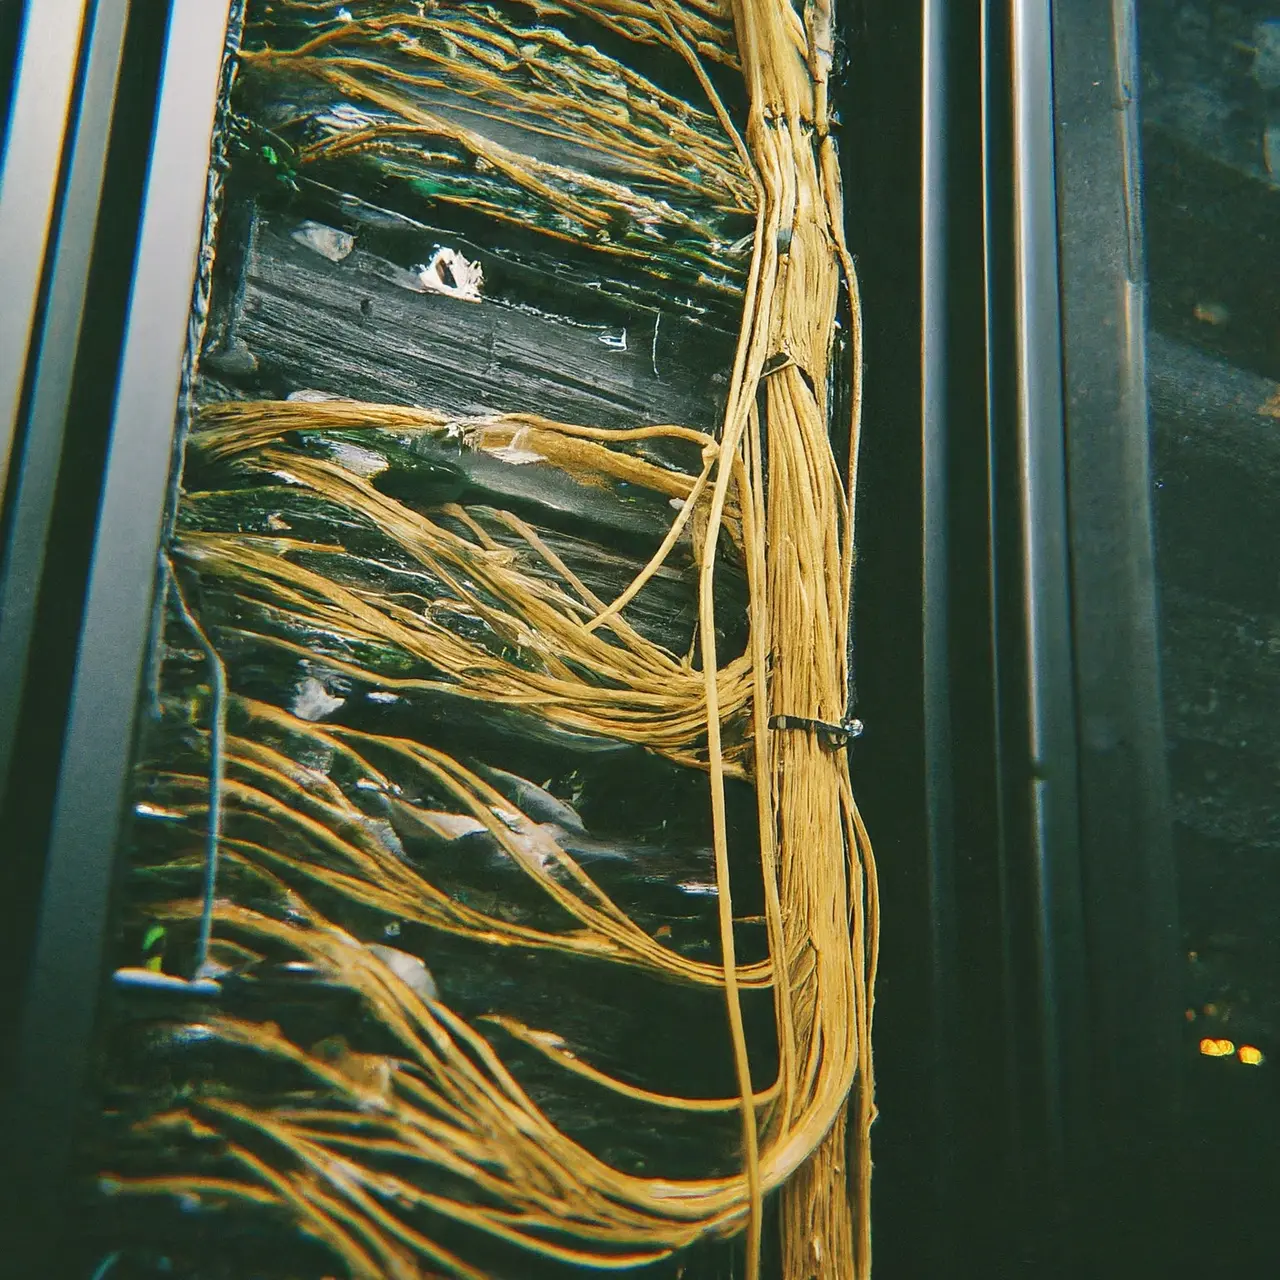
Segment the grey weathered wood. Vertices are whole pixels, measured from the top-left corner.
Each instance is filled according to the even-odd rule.
[[[718,424],[727,381],[724,334],[675,317],[660,319],[654,348],[654,313],[639,313],[630,326],[585,325],[494,302],[473,303],[421,292],[411,271],[357,248],[343,261],[335,263],[289,238],[294,225],[277,217],[260,224],[245,266],[243,305],[233,327],[233,343],[244,345],[257,367],[237,378],[242,388],[257,386],[281,396],[305,388],[376,401],[427,406],[463,416],[530,410],[565,421],[612,428],[671,422],[710,430]],[[625,328],[626,350],[601,339],[619,340]]]

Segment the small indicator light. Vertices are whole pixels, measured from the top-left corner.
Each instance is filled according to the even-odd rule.
[[[1229,1040],[1224,1039],[1204,1038],[1199,1042],[1199,1050],[1202,1055],[1214,1057],[1224,1057],[1231,1056],[1235,1051],[1235,1045]]]
[[[1257,1047],[1250,1045],[1242,1045],[1238,1051],[1238,1057],[1241,1063],[1254,1066],[1262,1064],[1265,1060],[1263,1053]]]

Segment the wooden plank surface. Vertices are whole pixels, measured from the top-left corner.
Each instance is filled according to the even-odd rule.
[[[585,324],[494,301],[475,303],[422,292],[412,271],[357,247],[338,263],[291,239],[297,223],[278,214],[260,219],[245,264],[242,300],[230,339],[232,361],[212,362],[219,376],[233,378],[240,390],[283,396],[307,388],[374,401],[423,405],[464,416],[532,410],[564,421],[609,427],[672,423],[713,430],[722,412],[733,341],[722,332],[681,317],[633,312],[631,324]]]

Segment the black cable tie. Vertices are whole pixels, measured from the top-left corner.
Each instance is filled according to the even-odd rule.
[[[830,749],[837,750],[846,748],[852,740],[860,736],[864,730],[863,722],[855,718],[847,718],[838,724],[831,723],[809,718],[787,715],[772,715],[768,721],[768,728],[775,730],[800,730],[812,732],[819,736]]]

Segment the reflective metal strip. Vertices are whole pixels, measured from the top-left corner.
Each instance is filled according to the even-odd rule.
[[[82,31],[89,0],[41,0],[28,6],[19,48],[19,77],[14,90],[7,145],[0,174],[0,351],[0,498],[4,494],[10,455],[14,443],[31,337],[37,311],[46,254],[52,232],[66,137],[72,122]]]

